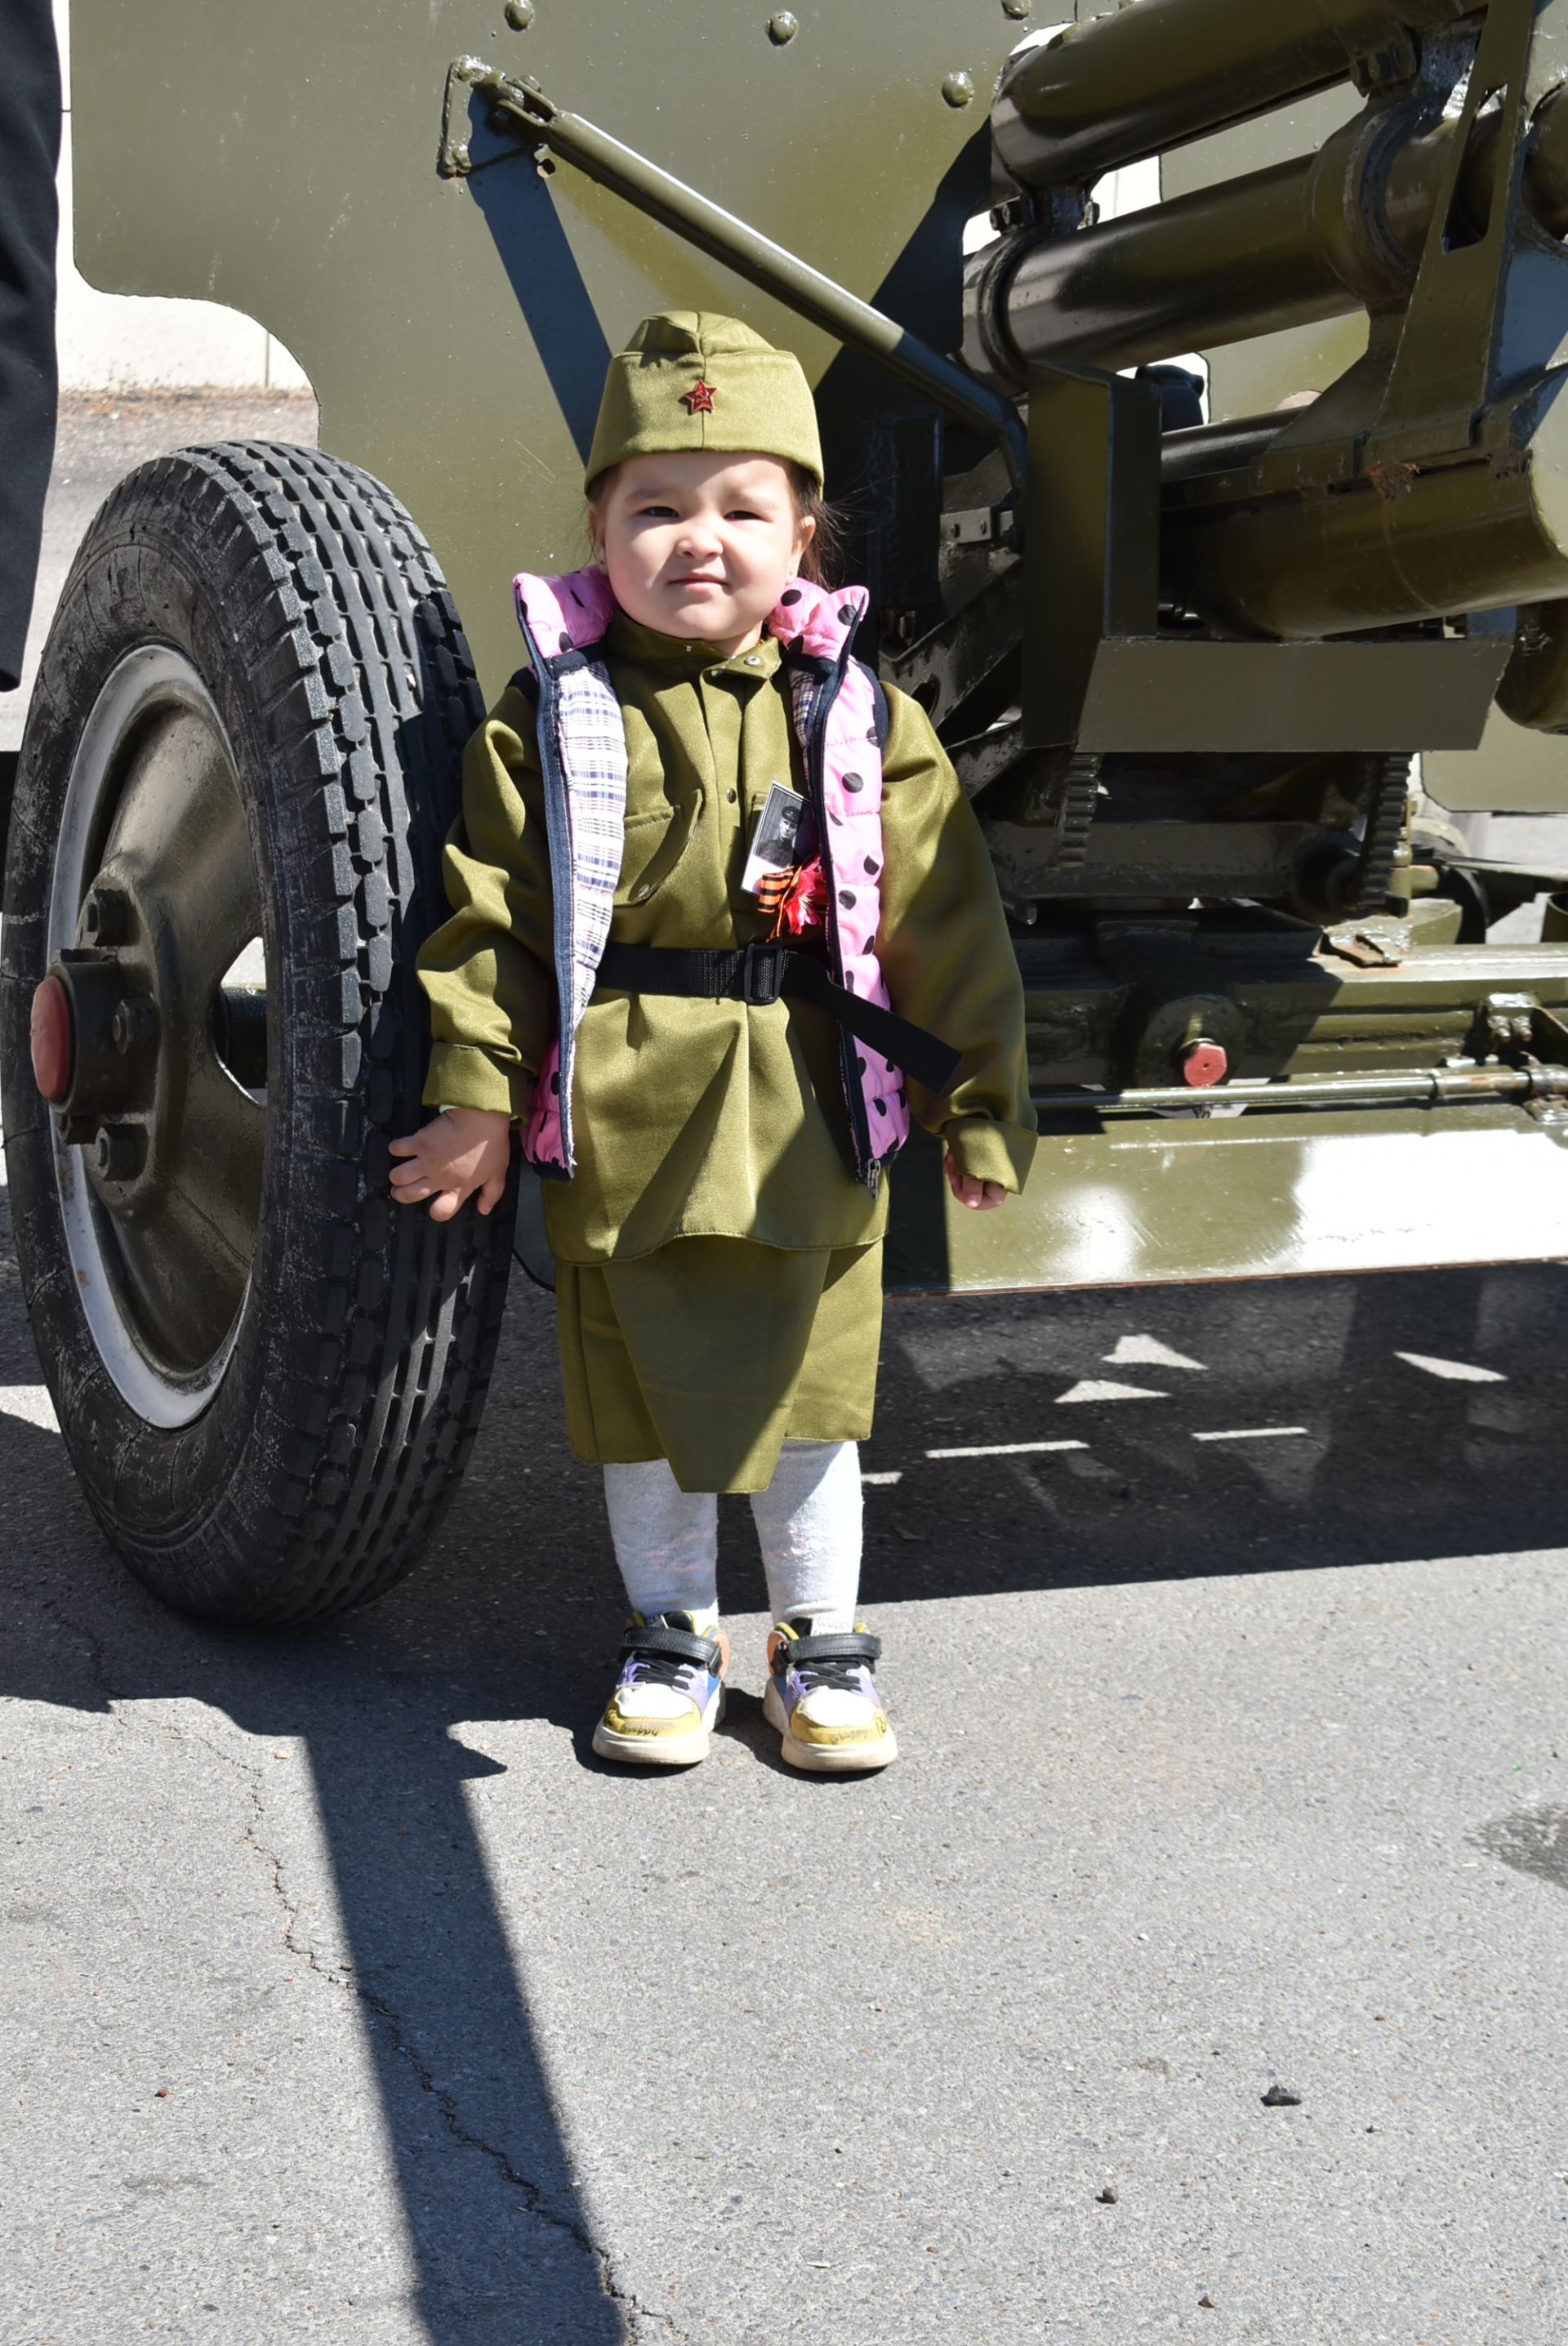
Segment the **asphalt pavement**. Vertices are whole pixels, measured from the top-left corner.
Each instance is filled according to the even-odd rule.
[[[0,1260],[0,1495],[5,1528],[5,2061],[12,2093],[0,2321],[8,2346],[319,2338],[336,2345],[940,2346],[1203,2338],[1286,2345],[1556,2346],[1565,2333],[1568,1760],[1563,1757],[1564,1277],[1553,1269],[891,1308],[880,1428],[869,1449],[867,1597],[905,1755],[881,1780],[814,1783],[784,1771],[761,1718],[763,1587],[744,1504],[721,1510],[738,1692],[707,1766],[654,1780],[606,1770],[587,1743],[610,1674],[619,1617],[596,1481],[565,1450],[545,1298],[519,1280],[486,1429],[437,1550],[376,1607],[308,1634],[224,1634],[161,1613],[107,1551],[49,1423],[8,1257]]]
[[[0,2034],[10,2106],[0,2203],[0,2337],[6,2346],[119,2346],[119,2341],[365,2346],[1111,2346],[1188,2338],[1273,2346],[1560,2346],[1567,2332],[1568,1719],[1564,1719],[1565,1271],[1544,1268],[890,1307],[879,1429],[868,1450],[866,1598],[905,1756],[881,1780],[814,1782],[786,1772],[761,1719],[763,1585],[744,1503],[721,1508],[738,1692],[712,1760],[653,1780],[604,1768],[587,1740],[611,1673],[620,1617],[596,1481],[565,1447],[545,1297],[517,1277],[486,1427],[438,1546],[378,1606],[312,1632],[240,1637],[162,1613],[117,1565],[86,1509],[40,1387],[0,1198],[0,1776],[6,1809]]]

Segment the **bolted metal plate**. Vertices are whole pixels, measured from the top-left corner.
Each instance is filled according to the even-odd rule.
[[[937,1146],[921,1135],[894,1171],[884,1280],[890,1292],[955,1294],[1245,1279],[1557,1260],[1568,1257],[1568,1127],[1540,1121],[1521,1109],[1501,1105],[1462,1109],[1176,1118],[1043,1137],[1025,1195],[985,1214],[957,1208],[947,1192]]]
[[[1083,748],[1132,752],[1290,750],[1305,752],[1467,750],[1480,742],[1512,639],[1483,638],[1373,645],[1338,642],[1286,644],[1191,643],[1108,639],[1095,656],[1078,738]]]

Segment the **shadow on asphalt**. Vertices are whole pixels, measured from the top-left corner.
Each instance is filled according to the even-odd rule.
[[[56,1435],[0,1417],[0,1474],[10,1492],[25,1490],[32,1540],[17,1539],[4,1576],[13,1590],[1,1691],[11,1698],[104,1713],[120,1704],[195,1698],[256,1738],[298,1739],[308,1765],[382,2113],[384,2136],[419,2282],[413,2303],[431,2346],[618,2346],[626,2332],[570,2171],[518,1974],[498,1912],[463,1793],[468,1781],[503,1772],[497,1762],[464,1746],[454,1722],[499,1708],[493,1688],[476,1688],[452,1651],[445,1623],[462,1593],[427,1581],[403,1613],[396,1598],[371,1617],[306,1632],[244,1636],[165,1614],[119,1568],[87,1516]],[[515,1674],[514,1711],[584,1716],[589,1677],[545,1673],[536,1661]],[[289,1946],[303,1955],[312,1940],[309,1917],[290,1916]],[[451,2154],[462,2147],[488,2161],[488,2171]]]
[[[868,1491],[867,1603],[1230,1574],[1288,1571],[1559,1546],[1568,1520],[1568,1270],[1533,1265],[1490,1270],[1031,1298],[985,1303],[901,1302],[889,1308],[877,1433],[865,1455],[869,1471],[901,1474],[899,1484]],[[1189,1371],[1112,1363],[1105,1358],[1130,1334],[1146,1334],[1204,1366]],[[1069,1439],[1084,1450],[934,1462],[928,1450]],[[1064,1405],[1060,1395],[1087,1378],[1151,1389],[1160,1399]],[[1400,1359],[1403,1352],[1495,1372],[1499,1382],[1443,1379]],[[1261,1438],[1201,1443],[1196,1433],[1264,1431]]]
[[[463,1746],[462,1722],[541,1717],[571,1730],[583,1759],[620,1623],[594,1477],[566,1453],[551,1353],[549,1300],[518,1282],[486,1429],[434,1554],[377,1606],[311,1631],[241,1636],[163,1614],[121,1570],[87,1514],[57,1436],[0,1415],[0,1464],[12,1530],[6,1694],[97,1712],[119,1701],[196,1697],[258,1737],[298,1737],[307,1749],[422,2284],[418,2308],[433,2346],[531,2346],[535,2339],[606,2346],[625,2334],[571,2177],[520,1979],[464,1802],[463,1786],[496,1765]],[[1272,1286],[890,1307],[881,1416],[867,1470],[902,1478],[869,1488],[866,1596],[872,1604],[1202,1575],[1264,1573],[1559,1545],[1568,1515],[1562,1270],[1511,1270]],[[764,1595],[744,1501],[724,1509],[728,1609],[760,1610]],[[15,1283],[0,1291],[0,1383],[26,1384],[36,1376]],[[1398,1361],[1401,1350],[1494,1367],[1503,1382],[1442,1382]],[[1130,1335],[1150,1335],[1203,1367],[1113,1366],[1105,1358]],[[1148,1388],[1164,1398],[1064,1406],[1061,1392],[1094,1375]],[[930,1450],[1046,1440],[1082,1441],[1084,1450],[938,1462]],[[738,1695],[731,1728],[764,1764],[778,1765],[753,1698]],[[1304,1425],[1307,1433],[1250,1443],[1197,1443],[1196,1431]],[[472,2161],[438,2156],[444,2140],[487,2157],[495,2189],[473,2192]],[[540,2223],[557,2228],[547,2285],[539,2260]],[[629,1797],[657,1801],[659,1786],[633,1779]]]

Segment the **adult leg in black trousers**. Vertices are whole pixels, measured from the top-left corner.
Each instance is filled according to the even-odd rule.
[[[57,378],[55,332],[56,209],[56,176],[61,126],[61,87],[51,0],[5,0],[0,43],[0,692],[16,689],[35,588],[44,507],[54,448]]]

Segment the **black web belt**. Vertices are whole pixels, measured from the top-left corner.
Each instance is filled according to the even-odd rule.
[[[734,999],[759,1007],[784,998],[809,1001],[823,1008],[858,1039],[934,1093],[945,1093],[960,1063],[960,1054],[924,1029],[835,984],[823,964],[813,955],[780,943],[766,942],[734,950],[664,948],[612,944],[606,947],[596,977],[603,989],[708,999]]]

